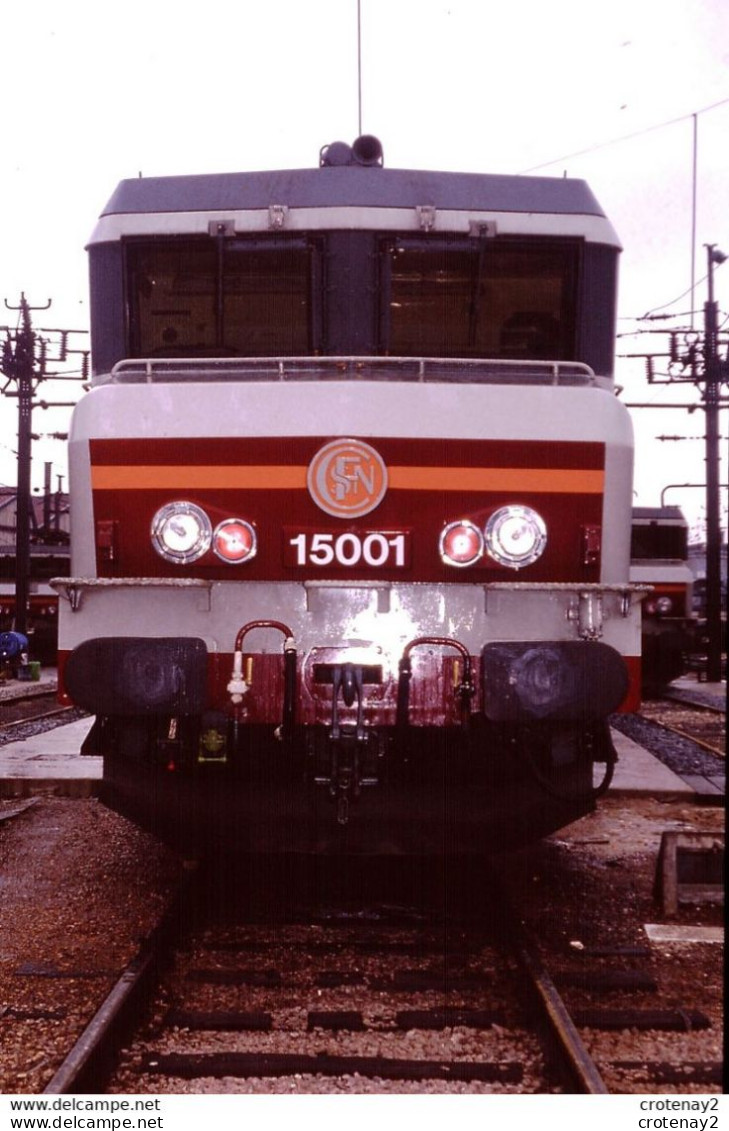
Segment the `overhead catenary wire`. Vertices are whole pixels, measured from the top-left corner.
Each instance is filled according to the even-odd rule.
[[[628,321],[639,322],[647,319],[652,320],[664,320],[695,316],[698,311],[694,310],[686,310],[665,314],[657,314],[655,315],[650,313],[641,315],[620,315],[616,321],[623,322]],[[661,331],[645,331],[641,330],[637,332],[663,332]]]
[[[696,283],[696,257],[697,206],[698,186],[698,117],[729,104],[729,97],[725,97],[691,112],[658,122],[639,130],[594,144],[577,151],[562,155],[520,171],[520,174],[532,173],[580,156],[584,156],[687,121],[692,121],[692,188],[690,252],[690,286],[675,298],[659,306],[653,307],[642,316],[646,319],[678,301],[687,294],[691,294],[691,329],[694,329],[696,315],[694,297],[696,287],[707,280],[708,274]]]
[[[708,277],[706,273],[698,282],[692,281],[689,287],[673,299],[667,302],[652,308],[640,317],[646,319],[653,317],[657,311],[661,311],[679,301],[688,294],[693,294],[696,286],[706,281]],[[693,314],[694,310],[689,313]]]
[[[601,142],[596,143],[583,149],[566,154],[519,171],[518,175],[529,174],[573,158],[586,155],[648,134],[667,127],[696,118],[700,115],[729,104],[729,96],[693,112],[659,122],[640,130]]]

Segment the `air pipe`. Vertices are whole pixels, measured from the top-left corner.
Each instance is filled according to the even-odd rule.
[[[276,733],[276,737],[288,741],[292,736],[295,723],[295,704],[297,659],[296,642],[291,629],[283,622],[265,619],[248,622],[238,632],[235,640],[233,669],[227,689],[234,707],[238,711],[243,700],[250,688],[250,674],[247,681],[243,673],[243,642],[247,634],[257,628],[264,628],[276,630],[284,635],[284,694],[282,722]]]
[[[403,733],[409,725],[409,693],[412,674],[411,653],[415,648],[426,645],[430,645],[453,648],[463,657],[463,675],[455,692],[460,697],[464,724],[467,720],[469,711],[469,702],[475,691],[472,679],[471,658],[467,649],[461,642],[449,638],[424,636],[412,640],[405,647],[399,665],[396,718],[396,728]]]

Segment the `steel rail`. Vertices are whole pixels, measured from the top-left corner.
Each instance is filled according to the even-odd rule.
[[[11,820],[25,812],[37,804],[40,797],[32,797],[11,809],[0,812],[0,823]]]
[[[499,878],[491,872],[488,880],[494,891],[498,893],[503,914],[505,944],[516,958],[529,981],[529,985],[546,1022],[549,1034],[553,1037],[561,1057],[562,1065],[568,1075],[576,1093],[587,1094],[609,1094],[609,1090],[582,1039],[567,1007],[548,973],[521,920]]]
[[[164,955],[177,935],[181,919],[181,911],[187,897],[190,878],[188,874],[175,893],[157,925],[149,932],[140,947],[44,1089],[42,1094],[91,1094],[103,1092],[103,1083],[113,1065],[113,1060],[125,1037],[137,1020],[139,1007],[154,987]]]
[[[726,752],[718,748],[671,724],[663,723],[659,723],[666,730],[692,742],[696,745],[725,760]]]
[[[550,1031],[555,1038],[562,1054],[564,1063],[579,1093],[590,1094],[609,1094],[609,1091],[585,1045],[565,1004],[538,956],[523,938],[515,943],[514,951],[518,960],[528,977],[548,1023]]]
[[[74,710],[74,706],[66,706],[64,707],[59,707],[49,711],[6,722],[0,723],[0,730],[5,731],[17,726],[41,721],[58,715],[62,715]]]
[[[723,760],[726,760],[726,751],[699,737],[667,720],[654,718],[649,714],[641,714],[647,721],[667,731],[691,742]],[[680,697],[675,697],[668,693],[664,692],[662,698],[668,704],[714,715],[725,715],[725,709],[717,705],[704,703]]]

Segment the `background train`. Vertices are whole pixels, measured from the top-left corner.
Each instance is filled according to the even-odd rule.
[[[27,615],[27,634],[30,658],[48,665],[55,665],[58,645],[58,595],[51,585],[51,580],[68,574],[70,562],[68,545],[55,543],[50,545],[35,544],[31,549],[30,570],[29,603]],[[0,633],[14,630],[16,626],[16,561],[14,546],[0,547]]]
[[[629,578],[633,442],[629,414],[613,393],[618,237],[583,181],[387,169],[376,138],[325,146],[314,169],[129,180],[118,185],[89,242],[93,387],[75,409],[70,436],[72,576],[60,580],[60,694],[96,715],[84,752],[103,755],[105,801],[176,844],[261,851],[442,853],[497,849],[540,837],[590,810],[616,759],[606,718],[637,704],[640,690],[640,589]]]
[[[637,583],[650,585],[652,589],[642,605],[642,684],[644,695],[656,694],[688,670],[698,645],[696,616],[693,611],[694,576],[688,564],[688,525],[680,508],[676,506],[663,506],[658,508],[638,507],[633,509],[631,547],[631,579]]]

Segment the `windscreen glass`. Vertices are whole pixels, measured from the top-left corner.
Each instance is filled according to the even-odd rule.
[[[316,348],[314,325],[311,309],[313,248],[301,242],[269,244],[232,240],[207,239],[129,244],[127,250],[129,289],[129,335],[130,357],[188,357],[306,355]]]
[[[399,241],[389,247],[384,259],[387,276],[384,287],[383,346],[390,354],[404,356],[461,357],[568,360],[575,358],[575,298],[578,246],[571,242],[545,241],[544,245],[481,239],[469,243],[440,241],[414,243]]]
[[[687,530],[685,526],[652,523],[647,525],[633,525],[631,536],[631,556],[632,560],[673,559],[686,560],[688,552],[687,543]]]

